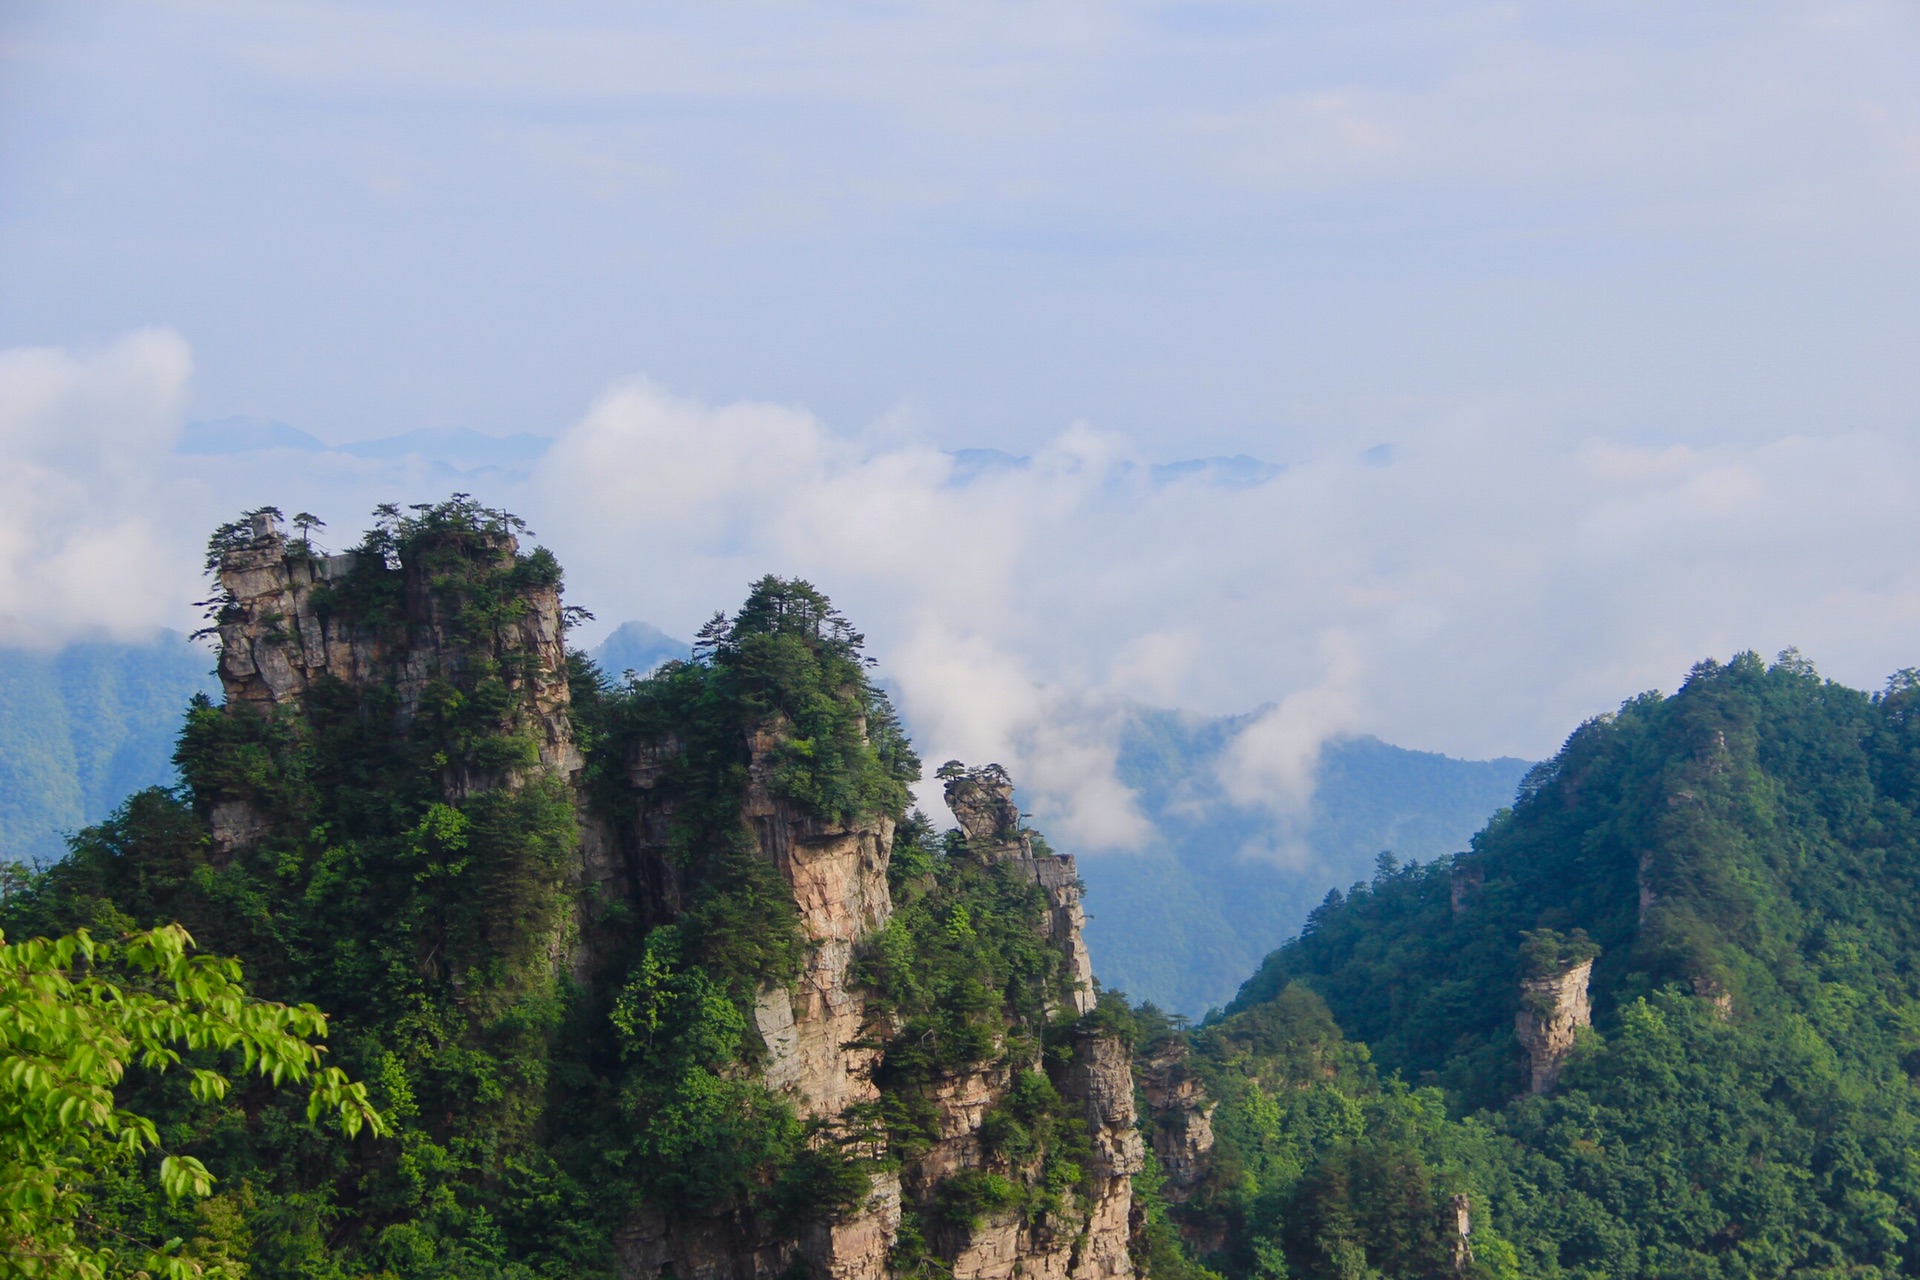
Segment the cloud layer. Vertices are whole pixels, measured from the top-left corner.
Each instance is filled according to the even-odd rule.
[[[1085,847],[1126,847],[1140,838],[1142,821],[1112,777],[1113,719],[1128,698],[1226,711],[1274,702],[1228,754],[1221,781],[1235,798],[1298,814],[1308,801],[1320,742],[1363,729],[1405,744],[1463,754],[1547,754],[1577,721],[1648,687],[1673,687],[1697,658],[1797,644],[1842,677],[1869,685],[1914,660],[1912,623],[1920,616],[1920,568],[1911,563],[1920,445],[1870,433],[1693,447],[1562,433],[1495,411],[1426,421],[1390,447],[1296,459],[1264,484],[1235,487],[1205,468],[1169,478],[1119,437],[1075,424],[1021,464],[976,471],[894,421],[846,435],[795,409],[761,405],[706,407],[642,382],[613,388],[550,451],[536,472],[529,502],[595,608],[691,625],[728,585],[734,597],[762,570],[804,574],[826,589],[866,628],[927,751],[1002,761],[1019,771],[1037,808]]]
[[[0,352],[0,643],[30,643],[77,629],[126,634],[174,614],[172,594],[191,578],[193,568],[176,539],[165,536],[153,518],[167,507],[168,495],[155,481],[179,432],[191,366],[188,345],[172,332],[138,332],[101,351],[79,354],[35,347]]]
[[[1270,703],[1222,757],[1220,787],[1281,817],[1272,856],[1287,857],[1285,817],[1306,811],[1321,742],[1355,731],[1458,755],[1545,755],[1576,722],[1648,687],[1672,688],[1698,658],[1797,645],[1836,677],[1868,687],[1919,659],[1920,441],[1886,433],[1802,434],[1751,443],[1675,444],[1560,430],[1497,408],[1420,420],[1387,445],[1279,459],[1280,469],[1237,463],[1174,467],[1095,425],[1068,424],[1026,458],[945,450],[905,413],[848,432],[792,405],[700,402],[640,379],[613,385],[526,470],[459,471],[427,453],[301,443],[213,455],[176,448],[192,358],[178,335],[145,331],[92,354],[35,349],[0,352],[0,627],[11,644],[194,622],[199,544],[213,524],[259,502],[321,513],[344,546],[378,500],[427,501],[458,488],[521,512],[568,567],[570,596],[611,623],[641,617],[684,636],[768,571],[813,579],[863,628],[926,756],[1007,763],[1030,805],[1071,848],[1125,850],[1147,837],[1146,819],[1113,772],[1119,725],[1132,701],[1231,713]]]

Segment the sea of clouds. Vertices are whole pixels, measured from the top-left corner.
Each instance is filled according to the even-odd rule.
[[[1028,457],[958,452],[903,412],[851,430],[787,404],[704,404],[637,377],[610,385],[527,466],[461,468],[419,452],[395,458],[323,445],[182,452],[193,353],[182,335],[158,329],[93,350],[14,349],[0,362],[0,643],[37,645],[197,624],[203,541],[214,524],[262,502],[321,515],[329,546],[351,545],[376,501],[431,501],[459,488],[521,513],[567,567],[570,599],[599,615],[584,641],[631,617],[685,636],[765,572],[804,576],[825,589],[862,630],[925,755],[1006,763],[1052,834],[1077,850],[1126,850],[1144,841],[1147,822],[1113,772],[1120,723],[1134,701],[1227,713],[1270,704],[1227,755],[1220,780],[1232,797],[1296,815],[1310,798],[1321,743],[1355,731],[1458,755],[1547,754],[1576,722],[1646,688],[1672,688],[1698,658],[1796,645],[1838,679],[1874,687],[1892,670],[1919,662],[1920,443],[1905,435],[1833,432],[1708,445],[1627,439],[1549,426],[1499,404],[1407,421],[1395,438],[1302,456],[1169,467],[1094,424],[1067,424]]]

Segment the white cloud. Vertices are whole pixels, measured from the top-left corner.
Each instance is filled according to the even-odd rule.
[[[1648,686],[1673,686],[1697,657],[1797,643],[1846,678],[1869,684],[1914,658],[1893,622],[1920,611],[1920,576],[1903,555],[1920,527],[1913,501],[1920,446],[1887,435],[1797,436],[1753,445],[1688,446],[1568,435],[1498,410],[1406,425],[1389,466],[1347,452],[1296,460],[1267,483],[1241,489],[1193,476],[1161,483],[1125,441],[1083,425],[1069,427],[1027,462],[962,478],[948,455],[898,429],[868,437],[839,434],[805,413],[759,406],[705,408],[641,384],[614,391],[556,445],[538,471],[528,503],[572,569],[576,592],[608,617],[645,616],[685,628],[765,570],[806,575],[832,594],[868,633],[928,758],[998,759],[1013,769],[1035,811],[1081,848],[1130,848],[1146,827],[1113,770],[1117,719],[1127,697],[1225,712],[1274,701],[1226,755],[1221,784],[1235,800],[1266,804],[1280,820],[1306,811],[1321,743],[1338,734],[1368,730],[1409,745],[1468,753],[1545,754],[1575,722]]]
[[[1655,441],[1554,429],[1511,405],[1399,421],[1390,455],[1343,447],[1295,458],[1266,482],[1237,488],[1219,471],[1160,473],[1126,439],[1084,424],[1068,425],[1024,462],[963,466],[898,413],[866,431],[842,431],[800,408],[758,402],[712,406],[641,380],[617,383],[560,436],[529,477],[459,475],[428,458],[368,459],[337,451],[192,457],[171,453],[192,361],[178,336],[142,333],[90,355],[34,349],[0,353],[0,641],[46,643],[88,632],[191,625],[199,546],[214,523],[260,502],[321,513],[337,547],[352,540],[376,501],[425,501],[459,487],[524,514],[568,568],[570,597],[611,623],[641,617],[685,636],[766,571],[809,577],[863,629],[930,765],[949,757],[1008,765],[1028,806],[1063,846],[1088,851],[1137,848],[1150,832],[1116,771],[1118,728],[1132,699],[1223,713],[1271,703],[1222,757],[1221,792],[1276,815],[1271,857],[1295,856],[1288,833],[1311,800],[1318,749],[1330,736],[1358,731],[1455,755],[1547,754],[1577,721],[1648,687],[1672,687],[1697,658],[1797,645],[1836,677],[1867,687],[1915,661],[1913,623],[1920,618],[1920,441],[1908,434],[1810,432],[1752,443]]]
[[[186,344],[173,332],[149,331],[131,335],[104,350],[80,355],[43,348],[0,351],[0,564],[0,642],[22,643],[87,632],[127,634],[152,625],[175,604],[168,597],[190,568],[175,540],[162,536],[151,515],[157,496],[153,482],[178,432],[192,361]]]

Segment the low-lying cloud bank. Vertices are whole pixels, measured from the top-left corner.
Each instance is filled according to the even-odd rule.
[[[421,448],[273,447],[214,454],[176,450],[192,357],[183,339],[165,332],[137,334],[99,352],[11,351],[0,357],[0,643],[34,643],[192,622],[200,543],[213,523],[258,502],[322,514],[346,543],[376,501],[432,499],[456,487],[522,512],[569,568],[572,596],[609,622],[642,617],[683,635],[766,571],[812,578],[860,625],[930,759],[1002,760],[1061,842],[1084,850],[1136,848],[1150,828],[1114,769],[1118,725],[1133,700],[1221,712],[1272,703],[1223,758],[1221,785],[1235,799],[1298,815],[1309,801],[1321,742],[1365,730],[1408,745],[1467,755],[1546,754],[1577,720],[1647,687],[1672,687],[1698,657],[1795,644],[1848,682],[1870,684],[1917,660],[1920,442],[1887,434],[1831,432],[1702,445],[1559,427],[1514,408],[1409,416],[1390,441],[1358,440],[1311,455],[1169,467],[1092,425],[1070,424],[1026,458],[947,451],[903,416],[847,433],[787,405],[698,403],[641,380],[616,384],[526,466],[462,471]]]

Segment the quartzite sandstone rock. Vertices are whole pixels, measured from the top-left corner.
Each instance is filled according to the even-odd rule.
[[[1530,1066],[1529,1092],[1538,1095],[1552,1091],[1565,1061],[1573,1049],[1578,1029],[1591,1025],[1588,987],[1593,961],[1589,958],[1557,972],[1523,981],[1521,1007],[1516,1014],[1516,1030]]]
[[[1140,1088],[1149,1110],[1151,1143],[1157,1161],[1166,1177],[1161,1193],[1170,1203],[1184,1203],[1206,1172],[1206,1161],[1215,1141],[1210,1119],[1218,1103],[1210,1097],[1189,1063],[1189,1046],[1184,1040],[1174,1039],[1161,1046],[1141,1064]]]
[[[856,949],[891,918],[887,873],[895,827],[885,816],[835,824],[779,799],[771,785],[773,756],[787,727],[776,718],[748,735],[749,775],[740,815],[790,888],[809,947],[799,982],[762,991],[752,1015],[766,1050],[759,1069],[768,1087],[789,1097],[805,1115],[829,1121],[878,1096],[871,1072],[891,1026],[877,1025],[852,971]],[[374,627],[322,607],[327,592],[355,572],[355,556],[318,556],[263,517],[218,569],[227,605],[220,623],[220,673],[230,706],[297,713],[315,684],[335,678],[351,688],[391,688],[395,732],[405,732],[433,680],[457,677],[473,652],[473,638],[454,636],[444,602],[424,575],[402,565],[401,619]],[[929,1197],[944,1178],[982,1164],[981,1123],[1010,1087],[1014,1072],[1004,1064],[987,1064],[934,1082],[927,1095],[936,1119],[933,1146],[899,1174],[879,1173],[863,1203],[780,1234],[768,1222],[678,1217],[643,1208],[615,1235],[619,1273],[628,1280],[774,1280],[802,1270],[832,1280],[885,1280],[905,1201]],[[954,1280],[1108,1280],[1133,1273],[1127,1252],[1132,1176],[1143,1165],[1127,1051],[1109,1035],[1078,1036],[1060,1088],[1086,1118],[1092,1143],[1086,1202],[1045,1225],[991,1221],[953,1244]],[[622,902],[641,930],[672,921],[686,908],[686,885],[668,846],[675,806],[660,785],[684,744],[671,736],[635,748],[624,769],[635,802],[631,814],[614,822],[579,795],[578,901],[570,956],[553,940],[553,964],[588,982],[600,967],[595,930],[611,927],[605,903]],[[524,608],[481,643],[508,676],[518,711],[540,746],[537,766],[484,773],[449,770],[442,784],[449,796],[522,783],[531,771],[578,781],[581,759],[573,744],[561,608],[556,587],[526,587]],[[1086,1013],[1095,1003],[1076,868],[1072,858],[1035,853],[1003,770],[994,765],[949,783],[948,798],[977,857],[1014,863],[1047,897],[1046,936],[1062,952],[1075,1012]],[[210,814],[216,847],[229,854],[262,836],[266,823],[244,794],[215,799]],[[510,569],[518,544],[505,533],[483,540],[480,553]]]

